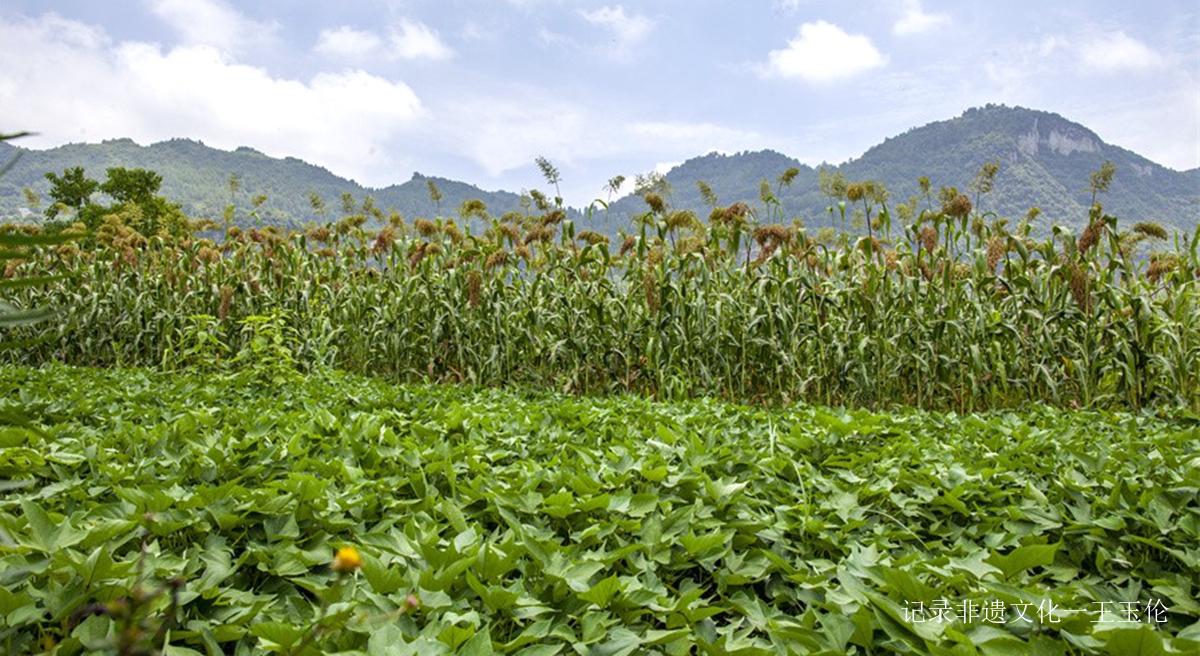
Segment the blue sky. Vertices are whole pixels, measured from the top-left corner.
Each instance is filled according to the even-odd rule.
[[[652,171],[707,152],[773,148],[809,163],[840,162],[907,128],[957,115],[967,108],[993,102],[1057,111],[1094,129],[1104,138],[1178,170],[1200,166],[1200,3],[1181,2],[947,2],[932,0],[711,2],[707,1],[435,0],[312,2],[205,0],[6,0],[0,7],[0,130],[33,129],[40,135],[23,143],[35,147],[124,136],[145,143],[185,136],[225,149],[247,144],[274,156],[297,156],[374,187],[406,180],[416,171],[512,190],[542,185],[532,158],[545,154],[562,170],[566,200],[579,205],[598,195],[607,177]]]

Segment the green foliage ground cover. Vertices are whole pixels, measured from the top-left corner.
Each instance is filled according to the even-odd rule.
[[[399,386],[337,374],[214,374],[6,366],[0,369],[0,413],[14,424],[18,405],[29,424],[0,431],[0,652],[73,654],[113,639],[115,617],[133,600],[174,654],[328,653],[367,654],[889,654],[1193,654],[1200,650],[1200,504],[1200,429],[1193,418],[1051,410],[965,415],[901,411],[889,415],[805,407],[763,409],[702,400],[670,404],[629,397],[585,398],[450,386]],[[903,610],[938,599],[1008,604],[1007,622],[915,622]],[[1098,621],[1097,603],[1159,599],[1170,609],[1162,624]],[[341,579],[329,570],[333,551],[355,544],[366,559],[362,570]],[[1059,623],[1016,620],[1011,608],[1050,601],[1059,605]],[[173,593],[137,602],[166,580],[183,584]]]

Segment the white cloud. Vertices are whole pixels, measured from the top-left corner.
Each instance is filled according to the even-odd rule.
[[[990,86],[974,84],[973,91],[986,91],[982,100],[989,103],[1001,98],[1007,103],[1022,104],[1037,107],[1044,103],[1042,96],[1043,88],[1058,76],[1073,68],[1071,59],[1074,48],[1067,37],[1060,35],[1047,35],[1036,41],[1020,41],[1007,44],[983,62],[982,67]],[[946,71],[945,79],[952,77],[951,71]],[[964,90],[959,89],[957,93],[961,96]]]
[[[545,27],[541,27],[538,31],[537,35],[539,40],[545,45],[552,46],[556,46],[565,48],[574,45],[574,42],[566,35],[549,29]]]
[[[184,44],[212,46],[226,52],[240,52],[250,46],[268,43],[275,39],[279,28],[277,23],[252,20],[221,0],[149,0],[148,4],[152,13],[165,22],[177,33]]]
[[[919,0],[903,0],[903,15],[893,24],[892,33],[899,35],[910,35],[922,33],[940,25],[948,23],[950,19],[948,15],[939,13],[928,13],[924,11]]]
[[[581,152],[581,148],[601,145],[587,129],[593,118],[584,107],[537,93],[515,91],[501,96],[456,98],[438,108],[439,119],[434,127],[446,150],[465,155],[482,167],[487,174],[494,177],[509,171],[530,165],[536,156],[543,155],[554,161],[568,162]]]
[[[725,152],[737,151],[767,144],[769,140],[759,133],[730,128],[706,122],[641,121],[630,124],[628,130],[634,141],[652,140],[658,143],[674,146],[686,146],[696,153],[716,151]]]
[[[1047,35],[1037,44],[1036,49],[1039,57],[1047,57],[1068,46],[1068,42],[1062,37],[1055,35]]]
[[[641,161],[655,161],[649,172],[665,175],[689,158],[709,153],[727,155],[735,152],[784,147],[781,139],[752,131],[741,130],[707,122],[667,121],[622,121],[620,126],[615,126],[588,155],[601,158],[633,155]],[[628,175],[613,197],[617,198],[633,193],[635,184],[635,175]],[[567,190],[568,199],[578,203],[582,199],[590,200],[593,196],[587,196],[591,189],[585,186],[581,191]],[[613,148],[612,144],[628,146],[625,148]],[[650,159],[668,155],[671,159]]]
[[[99,29],[51,15],[0,23],[0,60],[18,63],[0,70],[0,124],[40,132],[25,145],[38,147],[127,136],[141,143],[186,136],[223,149],[248,145],[274,156],[295,156],[373,186],[404,180],[409,164],[395,155],[404,143],[408,153],[449,154],[474,162],[491,179],[530,168],[535,156],[544,155],[567,170],[578,163],[631,158],[654,162],[673,162],[706,150],[736,150],[770,145],[769,138],[707,122],[641,122],[534,88],[504,89],[445,98],[427,108],[407,85],[355,70],[300,79],[278,77],[207,46],[164,47],[153,44],[115,41]],[[594,181],[571,179],[580,189],[573,201],[586,202],[595,196]],[[40,53],[37,58],[19,56],[30,51]]]
[[[672,162],[660,162],[656,163],[653,169],[655,172],[660,174],[665,175],[684,162],[680,161],[674,161]]]
[[[654,27],[654,22],[645,16],[636,14],[627,14],[625,8],[620,5],[603,7],[590,11],[580,10],[580,15],[589,23],[606,28],[611,32],[619,47],[624,48],[635,44],[645,38]]]
[[[441,60],[453,57],[454,53],[441,39],[435,30],[422,23],[403,19],[391,26],[386,41],[375,33],[346,26],[323,30],[313,50],[319,54],[346,59],[359,59],[376,58],[392,61],[400,59],[409,60],[424,59]]]
[[[1194,74],[1184,71],[1173,72],[1170,84],[1165,84],[1159,91],[1125,98],[1113,98],[1103,103],[1081,103],[1072,115],[1092,129],[1108,143],[1120,145],[1163,165],[1178,170],[1185,170],[1200,167],[1200,81]],[[1133,177],[1134,171],[1118,171],[1117,177]]]
[[[636,186],[636,181],[634,176],[630,175],[631,176],[626,176],[616,190],[611,192],[611,199],[617,199],[633,193]],[[603,190],[607,194],[609,193],[607,189]]]
[[[963,104],[978,104],[994,100],[1057,112],[1096,131],[1106,142],[1130,149],[1158,163],[1179,170],[1200,167],[1200,83],[1193,69],[1168,64],[1178,61],[1179,53],[1153,51],[1122,33],[1097,32],[1084,27],[1075,32],[1048,35],[1039,39],[1006,44],[984,64],[986,79],[963,88],[941,91],[946,97],[963,98]],[[1103,102],[1096,102],[1091,83],[1081,83],[1080,72],[1102,73],[1117,72],[1127,93],[1107,96]],[[951,79],[952,75],[932,75],[932,79]],[[1148,75],[1130,75],[1145,71]]]
[[[790,41],[785,49],[770,51],[763,74],[800,79],[814,83],[822,83],[853,76],[871,69],[883,66],[887,59],[879,52],[865,35],[847,33],[839,27],[825,21],[802,23],[796,37]]]
[[[460,30],[460,35],[463,40],[468,41],[490,41],[495,39],[497,35],[494,28],[486,26],[474,21],[467,21]]]
[[[391,52],[394,56],[403,59],[425,59],[440,60],[452,57],[454,53],[449,47],[444,44],[437,33],[426,25],[422,23],[402,18],[397,24],[393,26],[390,34]]]
[[[1065,76],[1075,80],[1081,72],[1091,74],[1123,74],[1131,84],[1135,78],[1130,73],[1153,72],[1160,75],[1169,73],[1165,64],[1174,57],[1161,54],[1123,32],[1098,32],[1085,30],[1074,33],[1046,35],[1040,39],[1008,44],[982,64],[989,80],[996,85],[997,97],[1012,102],[1040,106],[1055,96],[1061,96],[1062,87],[1054,88],[1060,82],[1049,82]],[[1078,85],[1068,84],[1066,89],[1075,89]]]
[[[515,89],[496,94],[486,92],[453,99],[432,108],[438,119],[430,122],[429,129],[440,150],[464,155],[479,165],[487,176],[496,178],[512,171],[529,168],[535,157],[542,155],[565,168],[582,161],[599,161],[611,158],[642,158],[658,162],[671,162],[713,150],[725,152],[779,146],[779,142],[765,135],[705,122],[667,121],[636,121],[627,116],[615,115],[609,110],[559,98],[535,89]],[[587,202],[595,191],[584,191],[572,201]]]
[[[314,49],[317,53],[330,56],[349,58],[360,58],[365,57],[379,50],[383,44],[382,39],[372,32],[363,30],[358,30],[348,26],[340,26],[336,28],[322,30],[319,35],[317,43]]]
[[[1121,31],[1093,36],[1081,45],[1078,52],[1081,64],[1086,70],[1105,73],[1116,72],[1141,71],[1159,67],[1163,62],[1163,57],[1143,43]]]
[[[422,103],[407,85],[355,70],[334,74],[322,73],[305,80],[274,77],[263,69],[238,62],[209,45],[181,46],[165,50],[158,45],[136,42],[115,42],[98,29],[52,15],[0,22],[0,60],[10,63],[0,70],[0,124],[39,132],[28,144],[40,148],[70,141],[90,141],[123,136],[145,143],[181,136],[196,138],[223,149],[247,144],[274,156],[296,156],[370,184],[394,181],[395,158],[385,146],[424,114]]]

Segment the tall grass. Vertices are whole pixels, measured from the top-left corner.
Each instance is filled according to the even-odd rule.
[[[1037,238],[1027,221],[1010,230],[1006,221],[973,214],[969,198],[951,194],[898,229],[882,207],[869,235],[812,236],[798,225],[759,224],[746,204],[715,208],[707,219],[672,208],[650,192],[645,213],[619,245],[596,233],[577,230],[558,208],[544,203],[540,213],[491,218],[479,202],[465,208],[459,221],[417,219],[370,226],[364,215],[300,232],[230,228],[219,242],[200,237],[143,236],[114,218],[86,243],[42,250],[25,261],[9,262],[5,277],[48,273],[64,276],[53,284],[19,290],[24,303],[57,307],[65,321],[16,329],[22,338],[54,333],[51,340],[2,357],[33,364],[54,360],[86,365],[206,366],[230,358],[254,338],[264,316],[301,366],[329,365],[396,379],[548,386],[576,393],[636,392],[667,398],[707,395],[750,401],[804,401],[874,407],[898,404],[968,411],[1043,402],[1064,406],[1182,405],[1200,409],[1200,268],[1195,235],[1166,237],[1159,227],[1143,223],[1125,232],[1097,206],[1080,235],[1056,228]],[[1149,240],[1164,250],[1149,257],[1136,253]]]

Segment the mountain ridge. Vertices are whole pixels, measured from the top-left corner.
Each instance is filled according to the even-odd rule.
[[[773,149],[725,154],[711,153],[690,158],[664,174],[673,191],[668,198],[673,207],[707,213],[695,182],[706,181],[724,205],[739,201],[757,204],[763,179],[776,191],[778,176],[793,166],[800,172],[789,186],[777,188],[788,221],[798,217],[811,227],[838,224],[829,211],[833,201],[818,190],[820,170],[840,173],[849,180],[878,179],[889,189],[891,206],[915,199],[919,207],[925,205],[916,179],[927,175],[935,186],[954,186],[965,192],[979,168],[989,160],[1001,163],[993,192],[980,197],[980,210],[1014,218],[1036,205],[1050,223],[1077,225],[1087,218],[1089,174],[1104,161],[1113,161],[1118,171],[1109,192],[1100,197],[1107,211],[1128,222],[1154,219],[1176,229],[1193,230],[1200,215],[1200,167],[1179,171],[1154,162],[1130,150],[1103,141],[1095,131],[1055,113],[1019,107],[988,105],[967,110],[958,116],[913,127],[887,138],[844,163],[810,166]],[[466,182],[416,173],[407,181],[373,189],[295,157],[274,158],[246,145],[230,151],[210,147],[196,139],[174,138],[142,146],[125,137],[93,144],[68,144],[39,151],[0,143],[0,162],[20,151],[22,158],[0,181],[0,213],[12,214],[23,202],[22,188],[28,186],[45,196],[44,172],[82,164],[90,177],[101,178],[107,166],[134,166],[154,169],[164,176],[163,192],[195,216],[218,217],[231,198],[244,214],[254,195],[268,196],[259,214],[264,222],[297,224],[326,220],[340,210],[340,196],[348,191],[359,204],[369,194],[380,208],[398,210],[404,217],[451,215],[465,199],[482,199],[494,215],[521,208],[521,195],[503,190],[488,191]],[[639,197],[626,196],[614,201],[606,212],[594,212],[587,227],[614,234],[646,209]],[[308,205],[309,192],[320,194],[328,208],[328,215],[319,215]],[[426,180],[434,180],[444,197],[439,205],[429,198]],[[228,183],[231,172],[241,177],[241,188],[231,195]]]
[[[231,201],[239,208],[239,219],[246,221],[252,198],[260,193],[268,196],[258,215],[263,222],[299,225],[312,221],[320,222],[332,218],[339,210],[341,194],[349,192],[359,205],[370,195],[378,207],[398,209],[406,217],[450,213],[463,201],[475,197],[485,201],[489,208],[518,209],[521,197],[505,190],[489,191],[457,180],[414,173],[409,180],[377,188],[368,187],[338,175],[321,166],[294,157],[274,158],[246,145],[229,150],[210,147],[199,140],[176,137],[143,146],[128,138],[108,139],[97,144],[72,143],[38,151],[0,142],[0,161],[6,161],[19,152],[22,158],[0,180],[0,214],[11,213],[23,203],[22,188],[29,187],[45,197],[50,185],[42,178],[46,171],[58,172],[69,166],[83,166],[89,178],[103,179],[106,167],[117,166],[147,168],[163,174],[162,194],[181,205],[190,216],[218,219]],[[309,202],[310,191],[320,195],[328,210],[325,216],[314,211]],[[429,198],[426,180],[433,180],[444,196],[440,205]],[[231,193],[229,180],[231,174],[238,174],[238,190]]]
[[[704,179],[724,204],[739,201],[758,203],[761,180],[767,180],[775,192],[776,178],[790,165],[800,170],[791,185],[781,188],[777,195],[787,211],[786,218],[801,217],[809,227],[841,224],[828,212],[833,200],[819,192],[818,173],[823,169],[852,181],[872,179],[882,181],[889,191],[889,206],[916,199],[918,207],[925,207],[917,179],[925,175],[932,181],[934,206],[939,186],[953,186],[965,192],[984,162],[1000,162],[994,192],[982,196],[979,209],[1012,218],[1022,216],[1033,206],[1042,210],[1043,224],[1079,225],[1086,220],[1090,199],[1089,175],[1105,161],[1113,161],[1118,170],[1109,192],[1099,196],[1106,210],[1126,222],[1159,221],[1176,229],[1193,230],[1200,215],[1200,168],[1179,171],[1165,167],[1124,148],[1104,142],[1094,131],[1054,113],[1020,107],[990,106],[969,109],[959,116],[911,128],[867,149],[862,155],[837,165],[808,166],[773,150],[707,155],[690,158],[665,175],[673,190],[672,205],[695,210],[704,207],[695,183]],[[622,199],[612,208],[623,215],[641,211],[638,200]],[[727,179],[719,178],[721,171],[733,171]]]

